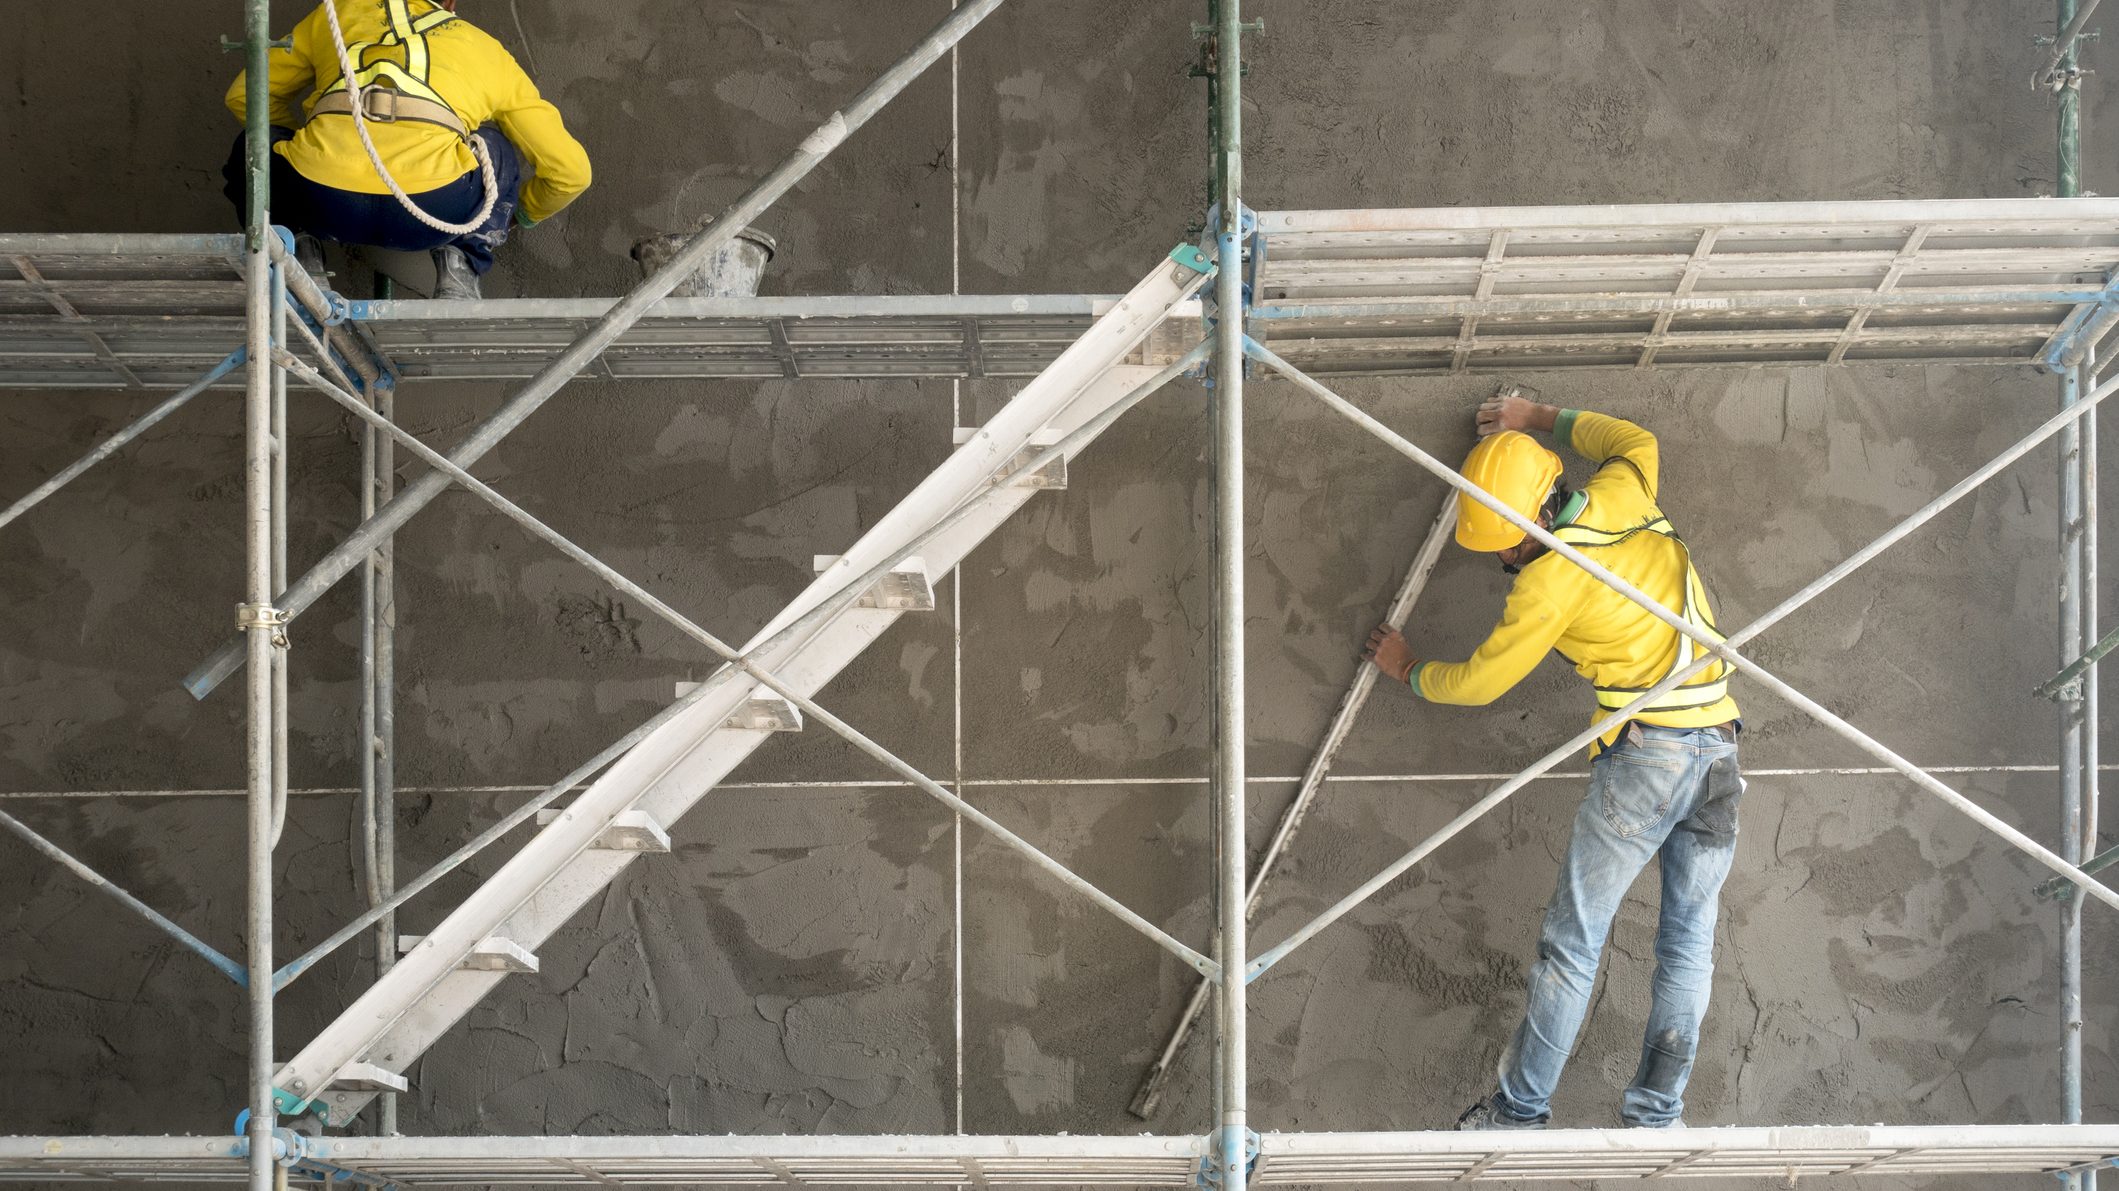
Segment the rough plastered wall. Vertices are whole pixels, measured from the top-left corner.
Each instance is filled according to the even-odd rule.
[[[673,831],[676,853],[641,862],[415,1068],[409,1132],[1138,1132],[1124,1106],[1191,988],[1164,954],[973,833],[922,799],[817,729],[771,744]],[[2025,88],[2047,6],[1962,0],[1302,4],[1265,2],[1248,88],[1249,201],[1270,207],[2040,195],[2051,189],[2050,103]],[[961,610],[907,618],[824,692],[826,703],[933,774],[968,778],[973,800],[1184,938],[1207,938],[1205,402],[1180,385],[1131,416],[966,563]],[[1748,687],[1744,831],[1724,907],[1715,997],[1686,1115],[1693,1124],[2045,1121],[2057,1116],[2054,911],[2030,898],[2035,869],[1895,776],[1780,771],[1869,766],[1869,759]],[[1196,220],[1205,165],[1200,84],[1185,77],[1193,6],[1081,2],[1005,7],[963,49],[958,153],[946,72],[921,81],[763,222],[782,242],[767,292],[946,293],[956,180],[964,290],[1119,292]],[[747,636],[950,450],[948,382],[578,384],[479,466],[485,478],[727,637]],[[239,781],[237,700],[190,701],[176,679],[227,632],[240,552],[234,398],[207,397],[0,537],[0,790],[211,790]],[[490,295],[615,294],[633,277],[626,246],[723,204],[947,10],[944,3],[469,0],[464,9],[519,52],[596,157],[596,188],[505,254]],[[1767,609],[2046,416],[2056,386],[2033,372],[1898,368],[1521,376],[1551,400],[1637,418],[1664,438],[1668,511],[1692,540],[1732,625]],[[709,657],[459,493],[400,536],[400,873],[418,870],[663,704]],[[1582,779],[1574,766],[1526,791],[1254,987],[1254,1124],[1261,1129],[1436,1128],[1490,1085]],[[2055,714],[2023,693],[2054,669],[2055,479],[2042,451],[1755,645],[1755,657],[1922,763],[1968,767],[1960,787],[2037,836],[2053,835]],[[0,1132],[222,1132],[238,1106],[243,1040],[237,992],[127,914],[11,842],[0,842]],[[1439,504],[1441,488],[1283,384],[1251,388],[1248,471],[1252,812],[1261,843],[1355,666],[1354,656]],[[1,123],[0,229],[169,230],[228,227],[217,171],[235,127],[218,105],[237,8],[145,5],[100,33],[97,70],[52,50],[80,34],[64,9],[27,9],[0,60],[18,117]],[[1258,918],[1270,944],[1449,818],[1493,780],[1533,759],[1579,726],[1584,692],[1556,661],[1492,709],[1442,710],[1381,690],[1346,755],[1333,784]],[[241,926],[240,803],[217,797],[83,797],[4,804],[209,939],[233,949]],[[1608,1125],[1639,1045],[1655,909],[1647,881],[1616,924],[1609,973],[1555,1107],[1563,1124]],[[354,779],[353,603],[338,592],[296,626],[294,782],[340,790]],[[353,913],[351,798],[299,797],[280,854],[279,948],[292,954]],[[25,490],[145,407],[138,397],[0,394],[0,493]],[[343,418],[298,399],[293,557],[312,559],[351,524],[354,441]],[[1469,409],[1493,378],[1348,382],[1346,394],[1446,457],[1469,446]],[[1448,554],[1414,619],[1418,648],[1460,657],[1492,620],[1506,584],[1490,563]],[[2114,924],[2089,909],[2088,1111],[2113,1119]],[[291,1052],[364,985],[370,959],[349,949],[281,999],[281,1050]],[[410,388],[400,415],[435,443],[455,442],[504,395],[497,385]],[[1178,1069],[1157,1131],[1202,1131],[1212,1108],[1204,1050]],[[2095,188],[2119,190],[2101,74],[2087,149]],[[476,861],[404,915],[407,933],[427,927],[498,859]],[[1011,386],[964,385],[962,421],[990,415]]]

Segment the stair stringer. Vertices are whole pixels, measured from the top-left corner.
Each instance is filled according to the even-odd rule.
[[[400,1073],[502,982],[510,973],[457,969],[401,1017],[357,1060]],[[643,854],[591,848],[580,854],[508,920],[499,933],[514,940],[541,942],[564,925]],[[727,750],[700,748],[655,783],[636,805],[666,827],[679,819],[773,732],[722,728],[713,733],[713,738],[731,737]],[[866,609],[839,619],[817,640],[828,649],[805,652],[775,674],[792,687],[811,697],[903,613]],[[939,573],[953,566],[1040,490],[1026,488],[1010,491],[921,549]],[[1119,367],[1091,387],[1077,417],[1062,417],[1058,424],[1069,430],[1156,373],[1153,367]],[[378,1092],[348,1088],[321,1096],[328,1124],[344,1125]]]

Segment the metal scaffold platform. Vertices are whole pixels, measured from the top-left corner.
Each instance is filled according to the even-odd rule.
[[[1032,377],[1048,365],[1117,299],[1094,295],[664,298],[581,372],[583,379],[830,377]],[[0,388],[155,388],[187,385],[244,338],[241,235],[0,235]],[[389,358],[403,380],[524,379],[532,376],[617,304],[614,298],[360,301],[330,295],[312,317],[355,329],[373,354]],[[1198,305],[1191,305],[1192,337],[1197,338]],[[239,374],[222,383],[239,388]]]
[[[245,341],[244,237],[239,234],[0,234],[0,387],[32,389],[174,388],[193,384]],[[338,323],[343,304],[289,263],[289,301],[317,326]],[[241,370],[232,370],[211,382],[237,389],[243,382]],[[346,339],[345,350],[372,356],[372,346]],[[300,354],[322,367],[326,362],[306,345]]]
[[[1409,374],[1591,367],[1765,366],[1896,362],[2019,364],[2042,362],[2082,309],[2103,300],[2119,263],[2119,199],[1691,204],[1638,206],[1307,211],[1260,213],[1258,228],[1265,250],[1252,317],[1273,349],[1301,368],[1321,374]]]
[[[1140,1135],[901,1137],[803,1136],[309,1138],[283,1157],[299,1178],[398,1185],[647,1186],[668,1185],[757,1186],[1191,1186],[1208,1149],[1202,1138]],[[1689,1130],[1565,1130],[1492,1133],[1266,1133],[1257,1138],[1252,1185],[1394,1184],[1579,1179],[1669,1179],[1745,1176],[1791,1180],[1828,1175],[2055,1174],[2108,1165],[2119,1157],[2119,1126],[2035,1126],[1722,1128]],[[0,1137],[0,1181],[234,1182],[244,1175],[242,1144],[226,1137],[86,1138]]]
[[[2110,298],[2119,268],[2119,198],[1266,212],[1258,215],[1254,331],[1292,364],[1316,375],[1398,375],[1542,369],[1891,363],[2044,364],[2069,329]],[[582,379],[743,378],[1034,377],[1116,300],[1112,295],[1043,295],[662,298],[581,371]],[[243,335],[239,236],[0,236],[0,322],[0,387],[168,387],[189,382]],[[363,301],[330,296],[331,308],[407,381],[528,379],[611,311],[618,298]],[[1198,334],[1198,305],[1180,311],[1171,333]]]

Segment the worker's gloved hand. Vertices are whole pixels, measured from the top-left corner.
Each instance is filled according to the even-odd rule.
[[[526,229],[536,226],[538,221],[534,220],[527,216],[525,208],[517,204],[513,216],[513,222],[518,226]]]
[[[1396,682],[1406,682],[1417,661],[1403,635],[1389,624],[1377,626],[1370,635],[1363,656]]]

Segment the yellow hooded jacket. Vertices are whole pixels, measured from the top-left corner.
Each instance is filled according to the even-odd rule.
[[[519,202],[524,217],[535,223],[556,214],[591,184],[588,153],[567,131],[559,113],[498,41],[460,17],[427,32],[431,58],[427,80],[469,128],[496,122],[535,173],[523,183]],[[388,193],[363,149],[350,116],[330,115],[303,123],[315,95],[296,105],[304,91],[323,92],[342,76],[324,12],[318,7],[294,28],[289,46],[269,50],[270,123],[299,130],[294,139],[274,146],[302,176],[327,187],[364,194]],[[384,164],[406,192],[415,195],[441,187],[478,168],[468,144],[446,127],[413,121],[369,122],[369,131]],[[336,4],[347,43],[381,41],[390,28],[383,0],[325,0]],[[240,74],[226,94],[225,103],[240,121],[246,114],[246,79]],[[431,0],[409,0],[414,18],[437,10]],[[403,47],[379,47],[368,52],[368,62],[394,52],[402,65]]]
[[[1422,698],[1439,703],[1476,706],[1491,703],[1529,674],[1548,650],[1556,650],[1597,688],[1648,688],[1668,675],[1681,650],[1678,632],[1562,556],[1548,551],[1521,569],[1509,594],[1500,623],[1466,662],[1420,662],[1408,677],[1411,686]],[[1659,448],[1653,433],[1622,419],[1586,411],[1563,410],[1555,421],[1554,438],[1599,466],[1583,490],[1588,500],[1569,525],[1620,532],[1663,517],[1655,502],[1659,479]],[[1674,612],[1684,607],[1689,559],[1681,544],[1657,533],[1639,531],[1613,545],[1587,550],[1589,556]],[[1736,702],[1725,693],[1703,706],[1637,713],[1632,719],[1669,728],[1721,725],[1740,716]],[[1723,676],[1728,668],[1720,661],[1703,672],[1703,680]],[[1625,721],[1614,721],[1599,741],[1608,746]],[[1602,722],[1608,713],[1599,706],[1591,722]]]

